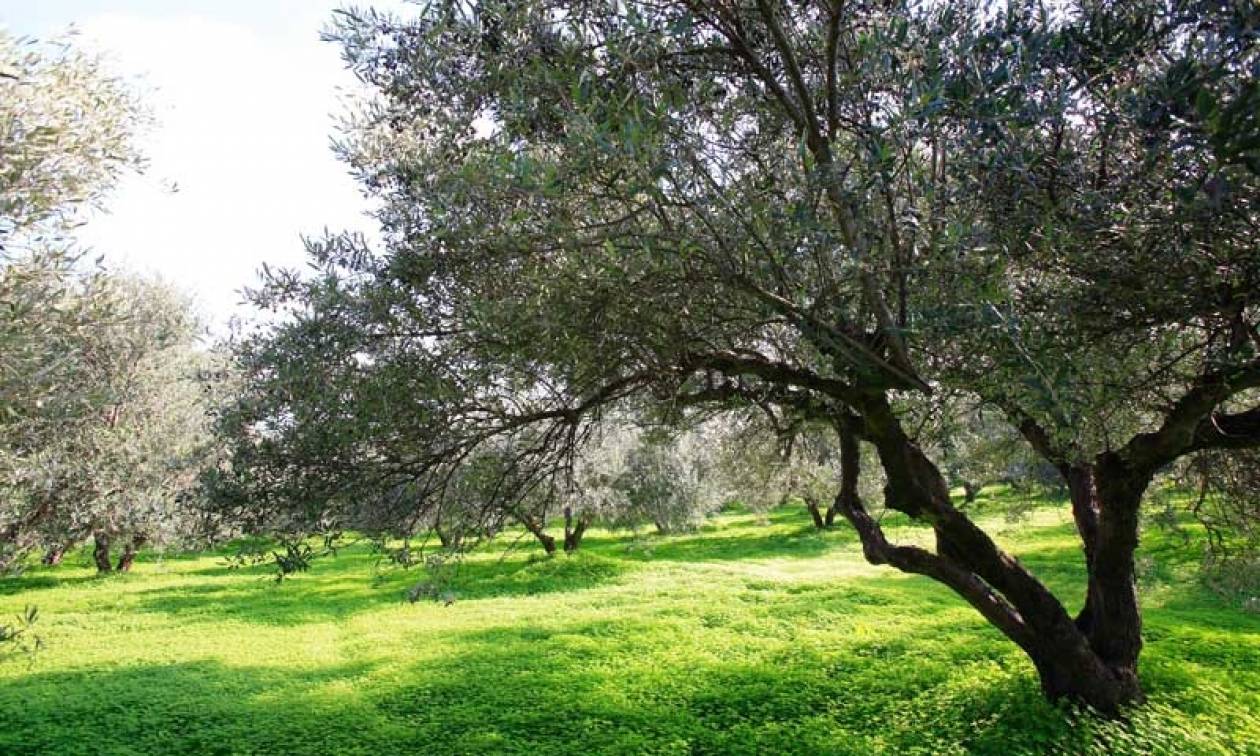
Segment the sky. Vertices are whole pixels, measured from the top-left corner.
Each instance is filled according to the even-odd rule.
[[[329,149],[336,114],[343,112],[342,94],[355,88],[354,78],[342,68],[336,45],[319,41],[319,32],[341,0],[0,0],[0,25],[16,35],[49,38],[75,26],[81,44],[104,53],[117,73],[137,80],[158,122],[139,142],[150,163],[144,175],[127,177],[109,198],[106,212],[93,215],[81,230],[80,239],[112,267],[160,275],[190,293],[213,331],[222,334],[232,316],[250,317],[251,311],[241,303],[240,289],[255,281],[261,263],[293,267],[305,264],[301,236],[339,230],[373,231],[367,201]],[[401,10],[401,0],[372,0],[370,4],[382,9]]]

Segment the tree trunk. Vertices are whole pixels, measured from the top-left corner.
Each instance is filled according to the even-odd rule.
[[[1098,523],[1100,508],[1093,464],[1063,464],[1059,467],[1068,487],[1074,521],[1081,538],[1087,573],[1092,575],[1098,531]],[[1092,598],[1095,592],[1088,589],[1085,604],[1076,619],[1077,626],[1086,634],[1090,633],[1093,615]]]
[[[1137,664],[1143,644],[1141,634],[1142,627],[1136,579],[1135,552],[1138,545],[1140,503],[1151,476],[1142,471],[1135,471],[1126,465],[1112,452],[1101,456],[1097,471],[1097,531],[1089,558],[1089,582],[1086,602],[1078,622],[1088,637],[1092,649],[1122,684],[1132,691],[1134,700],[1141,700],[1142,694],[1137,675]]]
[[[527,515],[518,515],[517,518],[521,523],[540,543],[543,547],[546,554],[551,555],[555,553],[556,549],[556,542],[554,537],[546,533],[542,524],[531,516]]]
[[[824,522],[825,527],[831,527],[837,514],[862,507],[858,489],[860,476],[861,458],[860,440],[851,428],[840,428],[840,490],[836,500],[827,510]]]
[[[1117,476],[1115,485],[1105,485],[1106,476],[1099,475],[1097,486],[1102,508],[1090,571],[1090,590],[1093,594],[1088,633],[1068,613],[1059,600],[1015,558],[1002,550],[950,500],[948,487],[939,470],[905,433],[886,402],[877,399],[864,408],[860,427],[864,436],[874,444],[888,481],[885,491],[885,505],[931,525],[936,535],[935,553],[919,547],[892,544],[861,503],[842,486],[835,505],[858,531],[868,561],[931,577],[949,586],[1027,653],[1040,674],[1043,691],[1052,698],[1068,697],[1082,702],[1107,715],[1116,715],[1125,704],[1142,700],[1135,669],[1141,636],[1133,587],[1132,550],[1136,545],[1136,512],[1142,489],[1131,474]],[[855,424],[852,419],[839,423],[842,458],[856,454],[857,444],[846,428]]]
[[[806,507],[811,516],[814,526],[820,530],[825,529],[828,525],[820,508],[818,501],[810,494],[806,494],[804,497]],[[828,511],[828,515],[832,514]]]
[[[136,555],[147,539],[141,535],[136,535],[125,546],[123,552],[118,560],[116,570],[119,572],[129,572],[133,564]]]
[[[452,532],[444,528],[439,524],[435,524],[433,530],[441,545],[445,549],[459,549],[462,543],[462,532],[458,529]]]
[[[964,503],[969,504],[974,503],[976,499],[980,489],[978,485],[969,481],[963,481],[964,499]]]
[[[108,535],[101,531],[93,532],[94,545],[93,554],[94,561],[97,567],[98,573],[108,573],[112,571],[112,567],[110,557],[110,539]]]
[[[565,525],[564,530],[564,552],[569,553],[576,551],[579,547],[588,523],[586,517],[580,517],[576,519],[576,524],[574,524],[574,518],[571,509],[567,507],[564,510]]]
[[[42,559],[43,565],[54,566],[62,563],[66,549],[66,546],[53,546],[48,549]]]

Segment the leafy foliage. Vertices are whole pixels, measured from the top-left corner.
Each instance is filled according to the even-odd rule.
[[[96,277],[90,300],[95,314],[71,334],[53,365],[34,359],[23,375],[37,378],[68,363],[75,367],[71,379],[53,384],[25,417],[13,418],[4,427],[3,463],[5,500],[0,516],[6,544],[20,552],[37,545],[61,549],[94,534],[101,542],[112,537],[139,537],[141,541],[168,543],[190,538],[194,526],[193,511],[185,504],[211,446],[203,382],[206,359],[196,348],[197,326],[183,297],[164,284],[112,275]],[[10,320],[12,329],[47,327],[42,314]],[[70,297],[86,296],[81,288]]]
[[[149,120],[130,85],[108,71],[99,58],[83,52],[68,39],[44,42],[12,36],[8,31],[0,31],[0,250],[12,255],[11,243],[29,243],[28,236],[51,233],[79,219],[83,207],[97,203],[123,172],[144,165],[134,147],[135,134]]]
[[[0,624],[0,663],[19,655],[30,657],[43,647],[43,641],[32,632],[39,616],[37,608],[29,605],[15,619],[12,624]]]

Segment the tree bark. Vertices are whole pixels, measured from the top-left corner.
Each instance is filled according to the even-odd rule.
[[[840,440],[840,490],[836,501],[827,510],[824,520],[824,526],[831,527],[834,523],[835,517],[849,509],[860,508],[859,487],[861,460],[860,440],[852,427],[846,424],[838,428]]]
[[[124,547],[123,553],[120,556],[116,567],[116,571],[121,572],[129,572],[133,564],[138,551],[148,539],[141,535],[135,535]]]
[[[979,486],[969,481],[963,481],[964,497],[964,502],[968,504],[974,503],[980,490]]]
[[[1073,518],[1078,532],[1081,538],[1087,572],[1092,577],[1098,530],[1099,513],[1101,508],[1098,496],[1094,466],[1090,464],[1072,464],[1062,463],[1059,468],[1067,484],[1071,502]],[[1084,606],[1076,619],[1077,626],[1083,633],[1090,634],[1093,622],[1093,597],[1096,591],[1088,590]]]
[[[112,566],[110,556],[110,539],[108,535],[101,531],[93,532],[94,547],[93,552],[93,558],[99,573],[108,573],[112,571]]]
[[[818,502],[811,494],[806,494],[804,497],[806,507],[812,518],[815,527],[820,530],[825,529],[829,524],[824,517]],[[828,510],[828,517],[834,516]]]
[[[554,537],[546,533],[542,524],[536,520],[531,516],[521,514],[517,518],[522,524],[540,543],[543,547],[546,554],[551,555],[555,553],[556,549],[556,542]]]
[[[66,550],[66,546],[54,546],[49,548],[41,560],[44,565],[53,566],[61,564]]]
[[[564,528],[564,541],[563,548],[566,553],[572,553],[578,549],[588,524],[587,518],[583,517],[576,518],[576,523],[571,509],[567,507],[564,510],[565,525]]]
[[[1054,595],[1012,556],[1006,553],[950,501],[947,482],[929,458],[905,434],[886,402],[878,398],[862,408],[860,430],[874,445],[888,481],[884,494],[887,506],[931,525],[936,535],[936,553],[916,547],[892,545],[858,499],[845,495],[844,484],[835,504],[858,531],[867,560],[877,564],[889,564],[904,571],[927,575],[951,587],[1028,654],[1038,671],[1044,692],[1052,698],[1069,697],[1108,715],[1118,714],[1124,705],[1142,700],[1136,674],[1137,653],[1140,648],[1140,627],[1136,615],[1136,594],[1132,587],[1132,546],[1136,545],[1136,500],[1126,501],[1109,522],[1106,507],[1110,489],[1099,482],[1098,488],[1104,505],[1091,572],[1091,588],[1097,581],[1096,609],[1091,612],[1092,621],[1104,624],[1086,634]],[[855,424],[852,419],[837,424],[843,452]]]
[[[1142,646],[1142,627],[1136,580],[1135,553],[1139,540],[1139,513],[1141,500],[1151,476],[1124,463],[1116,453],[1109,452],[1100,456],[1097,472],[1098,511],[1096,536],[1089,560],[1089,583],[1086,601],[1077,625],[1083,626],[1093,650],[1123,685],[1132,690],[1134,700],[1141,700],[1142,696],[1137,676],[1137,665]]]

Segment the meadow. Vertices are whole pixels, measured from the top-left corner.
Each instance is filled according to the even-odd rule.
[[[730,511],[693,534],[670,536],[594,531],[575,555],[543,559],[535,543],[510,532],[472,554],[446,576],[454,602],[405,601],[406,588],[425,578],[424,570],[383,569],[366,543],[316,561],[310,571],[277,584],[265,566],[228,569],[230,550],[188,555],[142,554],[132,574],[95,577],[87,554],[73,554],[58,568],[37,567],[0,584],[0,613],[8,617],[35,603],[44,647],[34,658],[0,664],[0,753],[21,754],[736,753],[815,754],[1260,753],[1260,616],[1203,588],[1196,575],[1201,548],[1194,537],[1147,527],[1140,554],[1147,644],[1141,667],[1150,702],[1123,722],[1108,722],[1044,701],[1026,657],[940,584],[865,564],[854,535],[844,527],[816,533],[803,509],[791,506],[765,514]],[[1079,601],[1084,568],[1066,505],[1045,501],[1020,522],[1009,521],[999,492],[976,505],[983,524],[1057,590]],[[890,533],[906,541],[925,533],[889,516]]]

